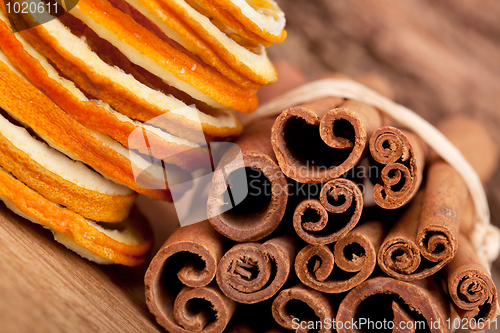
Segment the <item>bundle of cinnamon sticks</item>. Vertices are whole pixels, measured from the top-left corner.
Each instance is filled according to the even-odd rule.
[[[497,291],[489,273],[468,239],[474,226],[474,205],[466,184],[458,172],[429,148],[420,137],[404,128],[399,128],[376,108],[362,102],[335,97],[328,97],[284,110],[277,118],[265,118],[252,123],[237,141],[244,163],[236,164],[232,151],[223,157],[214,175],[207,208],[209,220],[178,229],[166,242],[151,263],[145,277],[147,305],[159,323],[169,332],[257,332],[291,330],[298,332],[350,332],[383,330],[396,332],[449,332],[457,328],[480,330],[496,326]],[[482,126],[473,119],[454,117],[438,127],[472,164],[484,184],[492,174],[496,161],[495,145]],[[391,95],[382,79],[364,82],[384,95]],[[242,186],[246,187],[246,197],[235,206],[233,193],[240,191]],[[243,171],[245,181],[239,180]]]

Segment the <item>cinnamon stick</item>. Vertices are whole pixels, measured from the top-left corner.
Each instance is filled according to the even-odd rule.
[[[313,199],[308,199],[301,202],[294,211],[293,220],[294,229],[303,240],[311,244],[328,244],[336,241],[345,235],[355,227],[360,218],[363,207],[363,197],[361,191],[353,181],[346,179],[335,179],[326,183],[321,190],[319,200]]]
[[[171,333],[200,331],[209,332],[222,332],[226,326],[234,312],[236,303],[225,296],[215,283],[210,284],[215,276],[217,266],[225,250],[223,237],[214,230],[206,220],[199,223],[179,228],[170,236],[151,262],[145,276],[146,303],[151,313],[155,316],[158,323]]]
[[[481,263],[474,249],[467,238],[460,233],[458,251],[455,257],[443,270],[444,277],[447,283],[447,288],[457,312],[461,318],[466,318],[465,323],[468,329],[475,331],[485,329],[489,326],[491,321],[496,317],[497,309],[497,290],[490,274]]]
[[[376,327],[377,321],[380,325],[385,320],[392,317],[393,327],[384,327],[396,332],[414,332],[415,328],[419,331],[427,330],[432,333],[443,332],[449,332],[447,320],[450,316],[450,307],[446,297],[434,280],[430,278],[412,282],[405,282],[385,277],[375,277],[364,282],[349,292],[340,305],[336,316],[337,332],[342,333],[364,331],[374,331],[383,327]],[[353,321],[359,324],[355,327],[339,324]],[[413,325],[421,324],[421,320],[425,320],[426,327],[409,327]],[[371,320],[373,326],[368,326]]]
[[[298,253],[295,263],[295,270],[298,277],[305,285],[319,291],[327,293],[340,293],[350,290],[364,281],[372,274],[375,268],[377,260],[377,253],[386,233],[383,223],[378,221],[371,221],[359,225],[334,245],[332,251],[331,246],[321,245],[308,245]]]
[[[279,168],[270,143],[272,119],[263,119],[251,125],[235,143],[241,150],[231,149],[224,154],[213,176],[212,184],[207,205],[209,220],[214,229],[223,235],[235,241],[242,242],[257,241],[268,235],[277,228],[285,212],[288,198],[288,186],[286,178]],[[243,162],[238,158],[240,150]]]
[[[378,252],[377,260],[380,267],[384,272],[390,276],[403,281],[407,281],[419,279],[429,276],[435,273],[440,268],[433,265],[420,267],[422,261],[420,251],[415,240],[424,197],[423,191],[420,191],[406,209],[404,213],[392,227],[386,237]]]
[[[420,138],[412,133],[395,128],[390,126],[386,126],[377,130],[371,137],[369,145],[372,158],[377,162],[384,166],[379,176],[381,183],[375,184],[373,195],[376,204],[385,209],[394,209],[402,206],[412,199],[416,192],[417,192],[422,181],[422,173],[425,161],[425,148],[424,144]]]
[[[468,188],[460,174],[450,165],[441,159],[437,159],[428,169],[426,183],[425,196],[419,221],[416,239],[421,255],[431,262],[439,262],[437,266],[442,267],[443,263],[448,263],[455,256],[458,246],[459,221],[464,207],[468,198]]]
[[[294,240],[288,236],[280,236],[269,240],[262,244],[258,243],[251,243],[237,244],[227,252],[220,261],[217,271],[217,283],[224,294],[228,297],[240,303],[244,303],[251,304],[263,301],[270,298],[275,295],[278,291],[290,278],[293,274],[293,264],[297,250]]]
[[[368,139],[375,130],[381,126],[382,120],[379,112],[374,108],[361,102],[350,100],[346,101],[336,97],[328,97],[306,104],[285,110],[277,117],[273,126],[271,141],[278,162],[285,175],[301,183],[321,183],[337,178],[355,166],[364,154]]]
[[[324,294],[309,288],[300,283],[295,286],[280,292],[273,302],[272,307],[272,314],[277,323],[283,327],[298,332],[307,332],[309,327],[309,323],[324,323],[320,326],[314,328],[320,333],[332,332],[331,328],[326,328],[324,324],[335,316],[336,312],[328,297]],[[300,325],[306,325],[301,329]]]

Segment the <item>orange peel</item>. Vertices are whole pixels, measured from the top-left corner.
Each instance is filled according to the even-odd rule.
[[[122,230],[109,230],[94,222],[86,219],[76,213],[55,204],[14,178],[0,167],[0,200],[4,202],[8,208],[17,214],[52,231],[56,240],[76,252],[83,257],[101,264],[117,263],[129,266],[136,266],[145,262],[145,256],[154,244],[150,228],[144,218],[135,212],[120,226]]]
[[[287,34],[285,29],[285,15],[276,2],[271,0],[198,0],[190,0],[197,2],[207,10],[215,17],[222,21],[225,25],[247,39],[269,46],[272,43],[280,43],[285,39]]]
[[[118,183],[151,197],[163,200],[171,200],[171,194],[164,175],[164,170],[155,164],[148,166],[146,161],[125,148],[110,137],[85,127],[58,107],[47,97],[18,73],[3,52],[0,52],[0,107],[21,123],[28,126],[52,147],[64,153],[74,160],[82,161]],[[171,182],[178,183],[184,183],[188,179],[182,171],[174,169],[169,172]],[[134,175],[142,172],[143,187],[138,185]],[[131,161],[132,156],[135,163]]]
[[[200,163],[207,152],[194,142],[174,136],[149,125],[138,122],[118,113],[105,104],[90,100],[70,81],[60,76],[43,55],[39,53],[21,36],[12,32],[8,26],[4,13],[0,11],[0,46],[14,65],[21,69],[31,82],[40,88],[55,102],[64,110],[84,125],[110,136],[126,147],[137,149],[144,154],[152,153],[155,158],[163,160],[167,163],[174,164],[189,171],[196,168]],[[137,130],[141,130],[147,138],[149,146],[156,149],[150,149],[140,142],[140,138],[131,134]]]
[[[79,162],[74,162],[64,155],[32,137],[24,128],[14,125],[0,114],[0,165],[18,179],[52,201],[76,212],[88,219],[103,222],[120,222],[127,218],[136,196],[135,192],[125,187],[105,179]]]
[[[191,131],[199,131],[200,125],[202,130],[210,137],[225,137],[237,135],[243,130],[231,111],[223,110],[218,110],[210,114],[202,112],[195,108],[189,107],[182,101],[172,96],[153,89],[138,81],[132,76],[125,73],[117,67],[108,65],[94,52],[84,40],[74,35],[58,20],[53,20],[43,25],[22,31],[21,35],[39,52],[56,65],[57,69],[87,93],[99,99],[124,115],[137,120],[145,122],[157,117],[161,116],[159,121],[155,122],[155,126],[162,128],[175,135],[182,136]]]
[[[218,73],[207,68],[189,57],[182,52],[177,50],[137,23],[130,17],[114,7],[108,2],[104,0],[80,0],[70,13],[84,23],[98,35],[120,50],[133,63],[156,75],[168,84],[188,94],[195,99],[215,108],[231,108],[243,112],[253,111],[257,107],[256,89],[243,88]]]
[[[261,86],[257,83],[252,81],[247,77],[236,70],[212,50],[209,44],[199,37],[197,33],[175,16],[173,12],[156,1],[150,0],[108,0],[113,6],[128,14],[137,22],[152,31],[160,38],[168,43],[176,42],[183,50],[188,55],[200,57],[200,60],[216,69],[222,74],[242,87],[258,89]]]
[[[167,1],[159,0],[112,0],[113,2],[124,1],[143,14],[157,26],[168,36],[193,53],[198,55],[208,63],[218,69],[222,74],[226,75],[227,70],[221,71],[221,60],[233,69],[259,85],[271,84],[277,80],[277,72],[268,57],[264,46],[260,44],[254,45],[256,43],[246,41],[234,31],[230,31],[220,23],[213,22],[212,18],[207,17],[182,0]],[[247,48],[239,44],[249,44]]]

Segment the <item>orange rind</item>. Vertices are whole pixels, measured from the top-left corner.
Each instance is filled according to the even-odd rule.
[[[145,262],[145,256],[151,248],[153,244],[152,234],[149,226],[142,216],[135,212],[117,228],[115,223],[113,229],[108,229],[90,220],[85,219],[80,215],[68,209],[60,207],[28,187],[0,167],[0,200],[4,202],[8,208],[18,215],[51,230],[56,240],[85,258],[101,264],[117,263],[129,266],[136,266]]]
[[[154,125],[164,129],[174,135],[182,137],[191,131],[200,131],[200,127],[209,137],[222,138],[238,135],[241,131],[241,126],[231,112],[227,110],[209,110],[210,112],[200,112],[198,103],[196,108],[190,107],[183,101],[171,95],[152,88],[140,82],[133,76],[125,72],[121,68],[107,64],[90,48],[85,39],[74,35],[61,21],[57,19],[34,28],[21,31],[21,35],[39,52],[51,61],[63,75],[71,80],[87,94],[109,105],[114,109],[130,118],[146,122],[161,115],[161,119]]]
[[[102,133],[109,135],[126,147],[135,149],[144,154],[154,153],[154,157],[168,163],[177,165],[188,171],[196,169],[207,154],[206,149],[202,149],[198,144],[182,138],[177,137],[150,125],[135,121],[113,110],[106,104],[90,100],[76,87],[74,83],[60,76],[54,67],[21,36],[13,33],[7,25],[5,14],[0,11],[0,46],[8,56],[12,63],[22,70],[27,77],[63,109],[81,123]],[[147,149],[137,136],[131,135],[135,130],[141,130],[147,138],[149,145],[156,149]]]
[[[124,1],[148,18],[168,36],[183,46],[191,52],[198,55],[208,63],[220,70],[222,74],[227,75],[221,69],[221,63],[228,64],[231,68],[259,85],[271,84],[277,80],[277,73],[266,52],[264,45],[250,41],[224,26],[222,22],[217,21],[212,17],[206,17],[211,13],[202,13],[185,1],[181,0],[168,1],[158,0],[112,0],[113,2]]]
[[[160,2],[152,0],[108,0],[112,5],[131,16],[134,20],[153,32],[160,38],[166,42],[178,46],[183,52],[192,57],[199,56],[199,60],[213,67],[226,77],[242,87],[255,89],[261,86],[257,83],[252,81],[247,77],[240,73],[213,51],[208,43],[198,36],[197,32],[193,30],[176,17],[173,12],[166,7],[162,6]]]
[[[164,170],[156,164],[148,165],[148,162],[133,152],[125,148],[112,138],[83,126],[57,106],[34,86],[16,72],[12,64],[2,51],[0,61],[0,107],[25,126],[29,126],[36,134],[54,148],[62,152],[74,160],[82,161],[118,183],[127,186],[136,191],[157,199],[166,200],[171,200],[171,196],[165,176]],[[185,183],[190,177],[180,170],[173,168],[168,173],[170,183]],[[137,184],[135,175],[141,173],[141,187]]]
[[[262,39],[270,43],[281,43],[286,37],[285,23],[286,25],[285,15],[276,2],[272,0],[189,0],[200,4],[223,22],[227,26],[250,40],[260,41]],[[261,37],[255,39],[254,35]]]
[[[105,179],[95,172],[86,167],[80,162],[74,162],[61,153],[34,138],[22,127],[14,125],[0,113],[0,166],[25,184],[55,203],[66,207],[89,219],[102,222],[120,222],[127,218],[136,196],[135,192],[125,187]]]
[[[133,19],[104,0],[82,0],[69,12],[103,39],[107,41],[119,50],[133,63],[156,75],[169,85],[189,95],[196,100],[218,109],[230,108],[244,112],[251,112],[257,107],[256,89],[243,88],[216,72],[195,61],[182,52],[174,48],[137,23]],[[76,55],[80,55],[80,50],[76,49],[74,44],[69,44],[64,37],[64,32],[54,28],[59,20],[50,20],[50,13],[21,14],[31,27],[42,22],[48,22],[34,27],[44,41],[53,47],[57,44],[66,50],[70,49]]]

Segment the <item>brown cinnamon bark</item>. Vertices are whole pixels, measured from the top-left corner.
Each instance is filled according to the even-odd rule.
[[[308,332],[311,324],[315,325],[319,322],[323,323],[321,327],[316,326],[316,330],[320,333],[332,332],[331,328],[329,329],[324,326],[326,319],[330,320],[335,317],[336,312],[328,297],[324,294],[300,284],[291,288],[283,290],[274,300],[272,306],[272,314],[278,324],[287,329],[293,330],[296,332]],[[302,324],[305,328],[300,327]]]
[[[484,268],[471,244],[465,236],[460,233],[458,251],[455,257],[443,270],[444,277],[447,282],[448,291],[452,299],[456,310],[461,318],[466,318],[465,322],[469,330],[478,331],[488,328],[489,324],[495,317],[497,310],[497,290],[489,272]]]
[[[369,145],[372,158],[378,163],[385,165],[381,171],[379,177],[382,184],[375,184],[373,195],[376,204],[385,209],[394,209],[402,206],[411,200],[420,187],[425,160],[425,146],[421,139],[413,133],[406,131],[402,131],[393,127],[387,126],[377,130],[371,137]]]
[[[405,212],[393,226],[387,235],[378,253],[377,260],[380,267],[386,274],[399,280],[407,281],[420,279],[435,273],[439,268],[435,269],[435,265],[420,267],[422,261],[420,251],[415,241],[418,225],[424,197],[424,192],[420,191],[409,205]]]
[[[363,197],[361,191],[353,181],[346,179],[335,179],[326,183],[323,187],[320,193],[320,201],[313,199],[304,200],[296,207],[293,218],[294,229],[303,240],[311,244],[328,244],[336,241],[345,235],[355,227],[360,218],[363,206]]]
[[[278,291],[290,278],[293,274],[293,265],[297,250],[294,240],[288,236],[280,236],[267,241],[263,244],[257,243],[251,243],[237,244],[226,253],[220,261],[217,272],[217,283],[224,294],[237,302],[251,304],[263,301],[270,298],[275,295]]]
[[[298,277],[305,285],[319,291],[327,293],[340,293],[350,290],[364,281],[372,274],[377,262],[377,253],[384,238],[386,233],[383,223],[378,221],[370,221],[357,226],[345,237],[340,239],[334,246],[332,251],[331,246],[321,245],[308,245],[298,253],[295,263],[295,270]]]
[[[288,198],[288,186],[286,178],[279,168],[270,143],[272,119],[263,119],[251,125],[235,143],[240,148],[243,159],[243,163],[237,158],[240,151],[231,148],[222,158],[214,174],[211,188],[207,205],[209,220],[214,229],[223,235],[235,241],[242,242],[257,241],[268,235],[277,228],[285,212]],[[226,209],[228,205],[233,206],[230,210]]]
[[[442,332],[449,332],[447,320],[450,316],[450,308],[448,300],[434,280],[430,278],[413,282],[404,282],[385,277],[375,277],[364,282],[349,292],[340,305],[336,317],[337,329],[339,333],[362,331],[375,331],[377,327],[368,327],[368,320],[373,322],[382,321],[387,318],[393,316],[394,327],[390,329],[394,332],[412,332],[412,329],[403,329],[418,321],[425,320],[428,330],[433,333]],[[339,323],[347,323],[353,320],[358,323],[357,329],[346,325],[339,326]],[[360,327],[361,319],[367,320],[364,325]],[[416,329],[425,331],[421,326]]]
[[[459,221],[464,207],[468,198],[468,188],[460,174],[450,165],[442,160],[439,159],[431,164],[427,173],[425,196],[419,221],[416,238],[420,251],[421,255],[431,262],[437,262],[439,266],[450,261],[455,256],[458,246]]]
[[[366,152],[367,140],[374,131],[381,126],[382,119],[380,114],[375,108],[360,102],[332,97],[317,100],[307,104],[290,108],[284,111],[277,117],[272,130],[272,145],[279,164],[285,175],[301,183],[321,183],[337,178],[352,168]]]
[[[225,296],[215,283],[210,284],[215,277],[217,265],[224,252],[224,238],[214,230],[207,221],[179,228],[171,235],[151,262],[145,276],[146,303],[151,313],[155,316],[158,323],[171,333],[200,331],[209,332],[222,332],[229,321],[236,307],[236,303]]]

